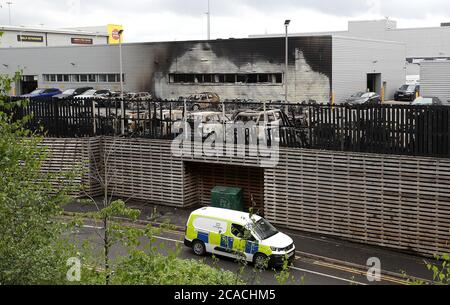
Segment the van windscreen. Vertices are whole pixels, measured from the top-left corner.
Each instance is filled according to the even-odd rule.
[[[253,226],[253,230],[258,236],[261,240],[265,240],[279,233],[279,231],[265,219],[259,219]]]

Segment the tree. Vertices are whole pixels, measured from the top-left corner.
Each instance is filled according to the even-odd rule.
[[[47,150],[41,144],[42,138],[23,127],[30,118],[26,117],[19,119],[13,118],[16,110],[25,105],[26,101],[11,101],[5,96],[11,91],[11,85],[21,76],[17,74],[12,78],[5,76],[0,76],[0,227],[0,284],[39,284],[62,283],[65,276],[66,262],[73,250],[63,239],[64,226],[55,219],[62,211],[61,206],[68,201],[67,193],[69,189],[67,183],[54,188],[52,184],[52,175],[43,173],[41,169],[42,162],[47,156]]]
[[[450,285],[450,256],[447,252],[441,255],[443,256],[435,255],[435,259],[441,264],[439,265],[431,264],[427,264],[428,271],[429,270],[433,272],[433,280],[442,285]]]
[[[123,144],[116,136],[109,148],[105,148],[99,157],[90,152],[91,160],[96,160],[89,166],[92,177],[101,187],[103,195],[100,200],[92,197],[86,192],[84,193],[90,203],[95,205],[97,211],[89,215],[102,224],[102,230],[96,233],[99,240],[86,242],[83,258],[86,266],[92,266],[83,270],[82,283],[107,285],[114,284],[141,285],[211,285],[244,284],[243,280],[234,276],[234,274],[208,265],[201,261],[178,259],[180,249],[176,246],[175,250],[171,250],[165,243],[157,243],[155,236],[168,229],[173,229],[169,222],[158,228],[148,226],[144,229],[132,225],[140,215],[140,211],[128,208],[126,204],[128,200],[113,200],[116,196],[116,191],[113,183],[117,173],[111,163],[114,153],[119,150]],[[112,257],[111,250],[115,246],[121,248],[123,253]],[[119,222],[119,219],[128,219],[130,226]],[[163,249],[168,255],[160,254]],[[154,219],[150,216],[150,221]]]

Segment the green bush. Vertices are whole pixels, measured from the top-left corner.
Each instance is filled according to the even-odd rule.
[[[205,263],[193,260],[183,260],[170,255],[166,256],[158,254],[154,255],[150,255],[142,251],[134,251],[130,256],[119,263],[112,277],[112,284],[135,285],[232,285],[236,283],[235,275],[231,272],[208,266]],[[244,284],[240,280],[238,284]]]

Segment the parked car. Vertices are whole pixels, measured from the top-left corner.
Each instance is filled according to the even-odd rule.
[[[206,109],[210,108],[214,109],[218,109],[220,104],[220,98],[217,93],[208,92],[204,92],[206,93],[194,94],[190,96],[186,99],[189,104],[192,111],[197,111]],[[181,101],[184,98],[180,98]]]
[[[256,267],[263,268],[267,265],[271,267],[282,266],[286,260],[291,264],[295,257],[295,246],[293,240],[287,235],[278,231],[275,227],[262,217],[242,212],[225,209],[209,207],[205,207],[192,212],[187,223],[184,241],[185,246],[191,248],[196,255],[202,256],[208,253],[233,258],[239,257],[239,252],[244,252],[245,260],[254,264]]]
[[[362,105],[377,104],[381,104],[381,96],[373,92],[357,92],[346,99],[344,103],[346,104],[353,105]]]
[[[53,96],[58,99],[63,99],[72,98],[74,97],[82,94],[89,90],[91,90],[94,88],[90,87],[81,87],[83,88],[69,89],[66,90],[60,94]]]
[[[111,92],[108,90],[100,90],[90,89],[92,90],[87,90],[87,91],[81,94],[74,97],[74,98],[91,99],[103,99],[107,98],[111,96]]]
[[[411,102],[415,100],[417,96],[420,92],[420,85],[404,85],[398,89],[395,93],[394,98],[395,101],[409,101]]]
[[[151,100],[152,99],[152,95],[148,92],[140,92],[138,93],[128,93],[127,96],[130,100],[135,101]]]
[[[81,99],[94,98],[94,96],[97,90],[94,89],[90,89],[79,95],[74,96],[75,99]]]
[[[59,89],[53,88],[49,88],[47,89],[43,88],[41,89],[37,89],[28,94],[23,95],[20,97],[25,98],[37,98],[52,97],[56,95],[61,94],[61,92]]]
[[[418,97],[413,101],[411,105],[422,105],[426,106],[435,105],[443,105],[443,102],[437,97]]]

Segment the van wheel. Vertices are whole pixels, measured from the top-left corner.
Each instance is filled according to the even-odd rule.
[[[196,104],[192,107],[193,112],[194,111],[199,111],[200,110],[200,106]]]
[[[206,249],[205,245],[202,241],[196,240],[195,240],[192,245],[192,248],[195,254],[199,256],[204,256],[206,253]]]
[[[256,268],[261,269],[265,269],[267,265],[267,256],[261,253],[256,253],[253,258],[253,263]]]

